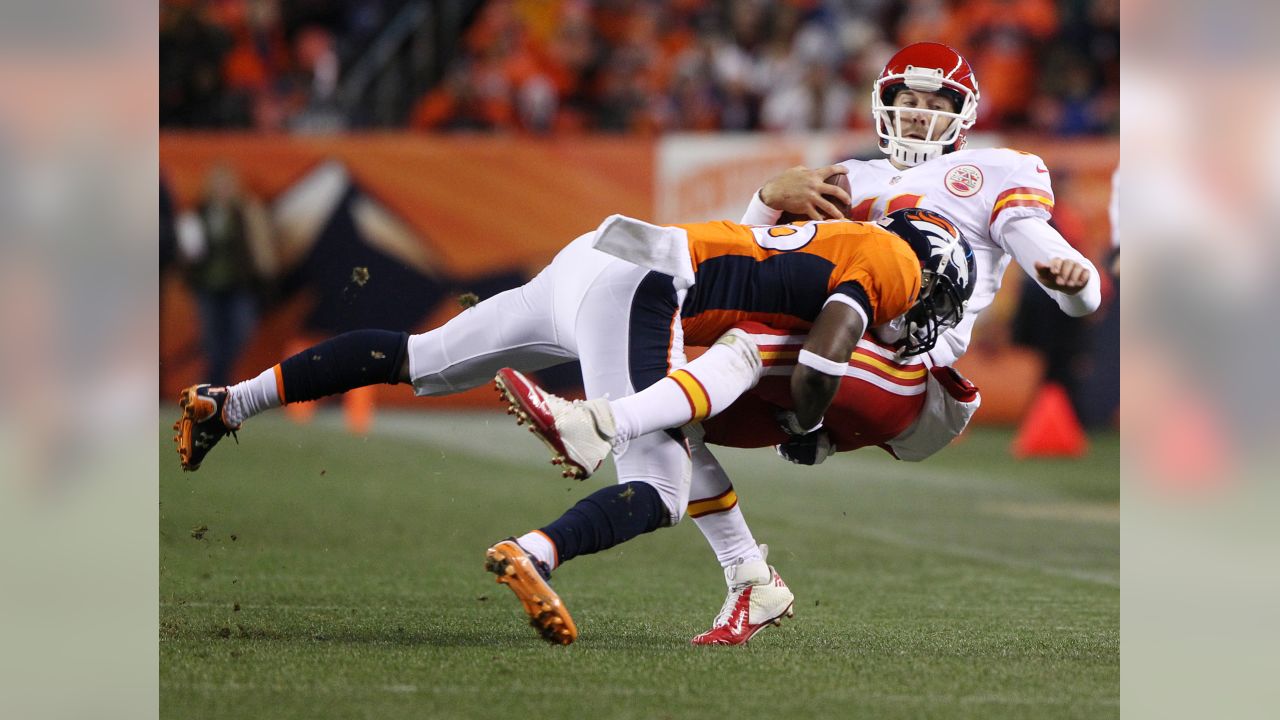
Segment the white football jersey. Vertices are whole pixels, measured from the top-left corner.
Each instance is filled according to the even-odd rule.
[[[1033,267],[1034,258],[1016,258],[1002,240],[1002,229],[1011,218],[1030,216],[1049,220],[1054,203],[1049,173],[1039,156],[1009,149],[963,149],[907,169],[897,169],[886,159],[844,161],[851,189],[852,220],[875,220],[892,211],[908,207],[918,207],[938,212],[958,225],[974,250],[977,279],[962,322],[942,335],[934,349],[928,354],[936,365],[950,365],[967,350],[976,316],[992,303],[1010,259],[1017,259],[1024,268]],[[1060,246],[1037,248],[1039,256],[1084,259],[1054,232]],[[743,223],[766,224],[773,219],[747,216]]]

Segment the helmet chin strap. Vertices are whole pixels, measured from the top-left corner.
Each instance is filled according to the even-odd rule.
[[[913,143],[891,138],[883,149],[897,163],[907,167],[913,167],[943,155],[943,146],[935,144]]]

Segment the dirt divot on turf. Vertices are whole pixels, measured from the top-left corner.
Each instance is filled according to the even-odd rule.
[[[1022,519],[1049,520],[1103,524],[1116,523],[1120,522],[1120,509],[1118,504],[1069,502],[1000,502],[983,504],[978,508],[984,513]]]

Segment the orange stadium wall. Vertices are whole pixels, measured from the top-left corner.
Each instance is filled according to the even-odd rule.
[[[312,261],[330,218],[346,192],[355,187],[360,198],[348,208],[361,243],[414,269],[417,277],[448,280],[449,294],[430,307],[412,308],[407,330],[426,330],[461,312],[456,296],[471,289],[468,281],[501,272],[530,277],[565,244],[615,212],[647,217],[653,208],[652,143],[638,139],[597,138],[541,141],[512,137],[473,137],[385,134],[323,138],[221,134],[163,134],[160,140],[160,171],[179,211],[195,207],[210,169],[222,163],[236,170],[246,188],[265,203],[274,226],[282,279]],[[162,277],[160,378],[163,397],[174,397],[182,386],[202,376],[196,308],[179,271]],[[303,286],[291,289],[269,307],[237,365],[237,376],[247,376],[278,361],[300,345],[320,338],[306,326],[324,300],[315,293],[332,289]],[[460,396],[416,403],[417,408],[493,405],[492,392],[476,390]],[[404,405],[414,402],[406,388],[379,387],[378,403]],[[373,273],[364,285],[337,288],[352,295],[376,288],[381,279]]]
[[[324,282],[302,271],[330,258],[334,213],[346,213],[358,239],[343,250],[358,268],[363,250],[390,259],[441,290],[421,307],[397,308],[406,330],[424,330],[460,312],[457,295],[491,278],[531,277],[562,246],[613,212],[668,222],[740,216],[746,200],[764,178],[792,164],[818,165],[875,152],[872,138],[862,133],[791,137],[768,135],[674,135],[658,139],[595,137],[554,140],[484,136],[432,136],[396,133],[322,138],[239,134],[162,134],[159,169],[179,212],[196,206],[210,170],[221,163],[235,169],[247,190],[264,204],[273,222],[279,281],[289,286],[275,295],[237,365],[237,376],[248,376],[327,333],[322,311],[369,292],[381,278],[372,274],[365,285],[331,273]],[[978,135],[970,141],[977,146],[1009,146],[1041,155],[1053,170],[1059,223],[1068,238],[1099,265],[1110,243],[1107,215],[1111,173],[1119,159],[1116,141],[1067,141]],[[1010,423],[1022,416],[1042,370],[1034,354],[1009,345],[1007,328],[1017,301],[1018,277],[1009,275],[995,306],[984,317],[974,347],[959,367],[984,389],[980,422]],[[170,398],[203,372],[195,305],[178,270],[170,270],[161,278],[161,395]],[[415,401],[406,388],[379,387],[377,403],[420,408],[497,407],[489,390],[483,388],[450,398]]]

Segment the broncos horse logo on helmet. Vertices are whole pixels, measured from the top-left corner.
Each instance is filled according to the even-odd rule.
[[[916,355],[932,349],[941,333],[961,322],[976,279],[976,268],[972,248],[960,231],[950,220],[933,211],[916,208],[896,210],[877,222],[907,242],[920,260],[922,276],[921,289],[916,302],[904,315],[898,344],[900,353],[907,356]]]

